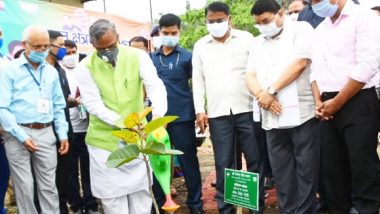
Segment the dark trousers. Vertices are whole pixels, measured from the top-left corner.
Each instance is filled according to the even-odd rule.
[[[319,173],[320,147],[316,139],[316,131],[317,123],[316,119],[312,118],[301,125],[293,128],[285,129],[273,129],[267,131],[267,138],[269,157],[271,163],[273,175],[276,183],[279,206],[281,213],[288,214],[294,213],[301,214],[310,214],[317,213],[317,206],[316,195],[318,183]]]
[[[89,162],[89,154],[85,143],[85,139],[86,133],[84,132],[82,133],[74,133],[71,144],[71,152],[70,159],[71,171],[71,175],[69,181],[70,188],[69,195],[69,202],[71,205],[71,209],[75,212],[81,209],[85,209],[85,211],[92,210],[94,211],[97,210],[98,206],[96,199],[92,195],[90,183]],[[80,183],[83,191],[83,198],[81,197],[80,190]],[[79,169],[80,171],[80,182],[79,179]]]
[[[65,155],[62,155],[58,154],[57,156],[58,160],[57,159],[56,180],[56,184],[59,197],[59,200],[60,214],[67,214],[69,213],[67,205],[69,197],[70,186],[69,183],[69,179],[71,175],[70,161],[71,157],[70,158],[71,152],[71,148],[69,148],[69,152]],[[69,137],[70,146],[72,145],[71,143],[71,139],[73,138]],[[58,143],[57,145],[58,149],[60,147],[60,143]]]
[[[379,120],[380,116],[379,105],[376,95],[375,88],[362,90],[348,101],[341,110],[336,113],[333,119],[319,123],[319,138],[321,145],[321,167],[324,177],[324,183],[329,210],[332,214],[346,214],[352,205],[360,213],[373,214],[377,214],[380,206],[380,171],[379,158],[376,152],[378,142],[377,139]],[[323,101],[331,99],[338,93],[322,93]]]
[[[9,168],[3,143],[1,137],[0,138],[0,214],[4,214],[4,203],[5,195],[7,191],[8,184],[9,178]]]
[[[186,185],[188,192],[187,202],[187,206],[191,209],[199,209],[203,208],[203,204],[201,200],[202,192],[202,184],[199,165],[197,154],[195,127],[194,121],[188,121],[184,122],[180,122],[168,124],[167,128],[170,138],[171,143],[174,148],[183,152],[185,154],[177,156],[180,164],[180,166],[183,172]],[[153,187],[157,201],[160,208],[164,203],[165,197],[156,179],[154,179],[154,183]]]
[[[260,156],[261,158],[260,162],[262,163],[263,167],[263,177],[270,178],[274,177],[273,176],[272,171],[270,164],[269,158],[267,145],[266,132],[262,127],[261,122],[254,122],[254,132],[256,137],[256,141],[259,147]]]
[[[239,146],[245,157],[248,171],[253,172],[260,173],[260,201],[259,203],[260,209],[264,209],[264,197],[263,178],[262,173],[259,172],[260,168],[259,157],[259,151],[254,132],[253,123],[252,112],[243,113],[234,115],[223,116],[209,119],[210,132],[215,158],[216,177],[217,177],[216,183],[217,197],[217,205],[220,213],[225,214],[235,213],[233,205],[224,202],[224,174],[225,168],[236,169],[237,166],[236,161],[236,147]]]

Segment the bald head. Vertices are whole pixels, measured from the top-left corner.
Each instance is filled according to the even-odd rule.
[[[23,41],[29,41],[34,39],[38,37],[40,37],[47,38],[49,41],[49,36],[48,31],[44,28],[40,26],[34,25],[33,26],[29,26],[24,29],[23,34]]]

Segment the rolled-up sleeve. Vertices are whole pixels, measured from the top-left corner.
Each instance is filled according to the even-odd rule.
[[[364,17],[360,17],[360,20],[357,24],[356,49],[356,64],[352,71],[349,74],[350,78],[363,83],[367,83],[375,76],[378,71],[380,60],[380,44],[379,40],[380,36],[380,28],[379,30],[380,22],[380,18],[374,13],[369,12]]]
[[[205,91],[206,93],[205,86],[205,79],[202,66],[202,61],[199,55],[199,44],[196,44],[194,47],[192,61],[193,72],[192,79],[193,94],[195,111],[197,114],[200,113],[205,113]]]

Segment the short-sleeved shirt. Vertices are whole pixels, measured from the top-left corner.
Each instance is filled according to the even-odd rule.
[[[310,53],[309,53],[312,40],[310,39],[313,34],[313,29],[307,22],[294,22],[288,19],[285,19],[283,31],[279,36],[274,39],[266,39],[262,36],[257,36],[252,47],[248,61],[247,72],[255,72],[260,85],[265,89],[272,85],[277,79],[280,74],[296,59],[310,59]],[[299,111],[300,113],[300,125],[314,116],[314,102],[310,85],[310,70],[308,66],[296,80]],[[281,127],[279,124],[279,117],[266,110],[262,110],[262,125],[264,129],[283,128],[293,128],[291,127]]]
[[[166,88],[167,93],[168,109],[166,115],[174,115],[179,117],[175,122],[191,121],[195,120],[195,115],[192,91],[190,87],[190,80],[192,76],[192,53],[178,46],[177,45],[169,55],[165,55],[162,50],[162,47],[157,51],[152,54],[152,60],[157,70],[158,77],[162,80]]]

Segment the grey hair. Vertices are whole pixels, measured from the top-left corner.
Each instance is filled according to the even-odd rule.
[[[89,31],[90,39],[91,43],[100,39],[103,35],[109,31],[116,33],[116,29],[115,24],[105,19],[100,19],[96,21],[90,26]]]
[[[28,26],[24,29],[23,34],[22,40],[25,41],[29,41],[31,36],[36,33],[38,32],[41,33],[46,33],[48,36],[48,32],[47,29],[41,26],[35,25],[30,25],[32,26]]]

